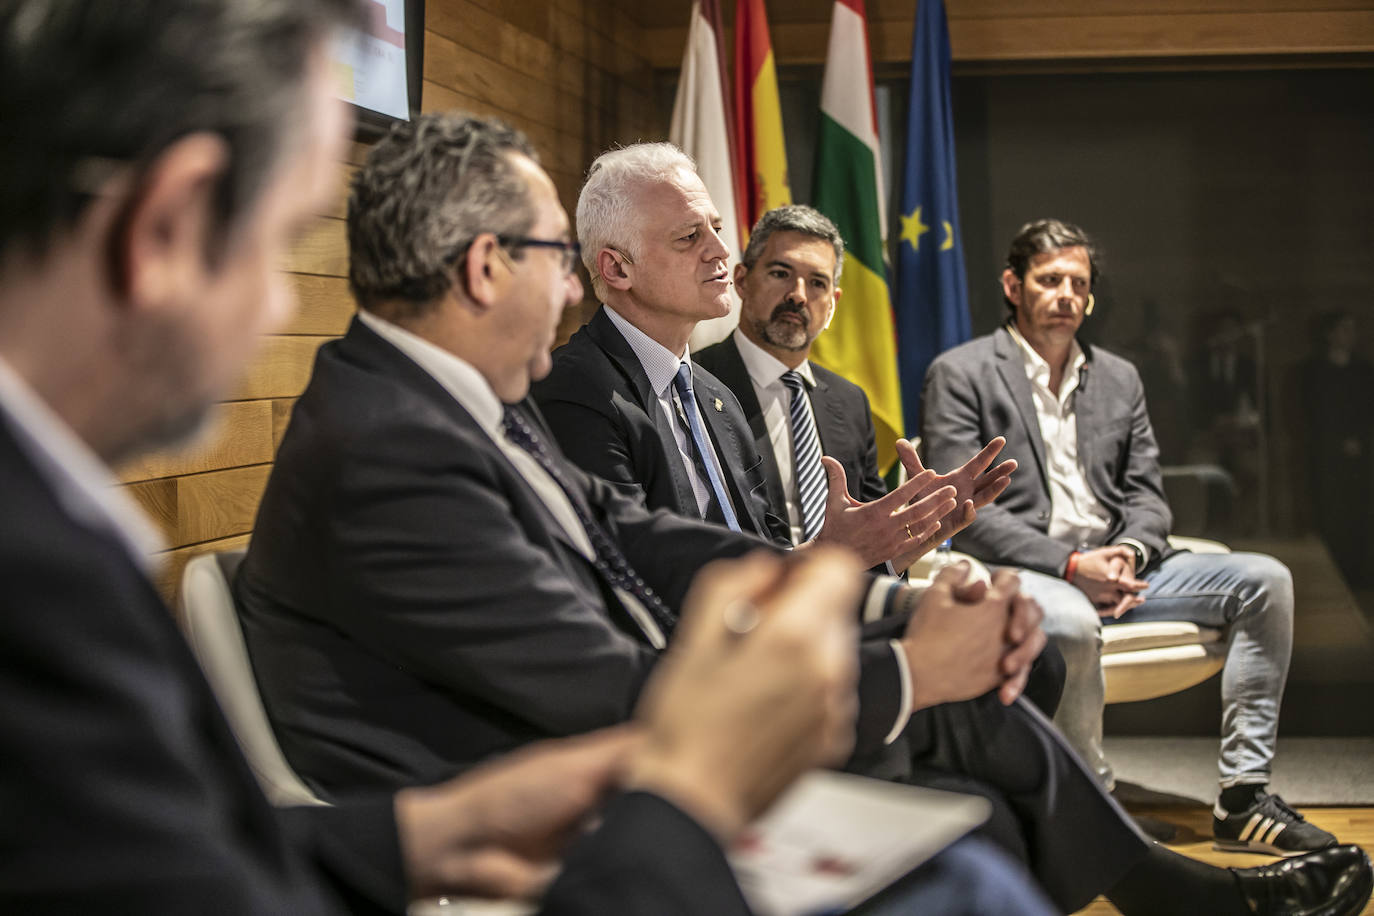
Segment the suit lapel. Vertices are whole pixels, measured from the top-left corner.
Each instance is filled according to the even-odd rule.
[[[786,497],[782,489],[781,476],[764,415],[751,379],[732,335],[720,343],[722,358],[715,373],[718,379],[733,391],[748,421],[757,451],[762,458],[765,489],[770,510],[780,519],[787,519]]]
[[[1096,395],[1101,386],[1088,384],[1091,374],[1091,351],[1087,345],[1081,344],[1087,358],[1080,370],[1079,384],[1073,395],[1074,400],[1073,407],[1077,437],[1077,450],[1080,467],[1086,469],[1096,468],[1096,463],[1092,454],[1093,442],[1092,431],[1098,427],[1102,407]],[[1085,481],[1095,490],[1092,484],[1091,473],[1085,473]]]
[[[1049,485],[1043,442],[1034,405],[1030,383],[1015,342],[1005,328],[1001,328],[994,335],[994,349],[998,359],[997,368],[1023,424],[1044,485],[1048,493]]]
[[[847,420],[840,402],[831,396],[831,385],[817,374],[817,385],[810,391],[810,395],[823,454],[830,455],[840,450],[834,447],[845,442],[849,435]],[[846,473],[851,473],[851,468],[846,468]]]
[[[738,432],[728,421],[725,412],[725,398],[730,395],[693,365],[693,390],[699,411],[704,419],[726,478],[737,516],[749,516],[754,531],[762,533],[766,530],[754,510],[750,497],[751,489],[743,478],[745,449]]]
[[[629,382],[635,394],[638,405],[652,421],[663,452],[668,457],[666,464],[677,499],[676,512],[692,517],[699,517],[698,504],[685,467],[676,458],[679,452],[676,438],[667,418],[660,406],[657,393],[652,390],[648,378],[638,357],[607,315],[603,305],[588,324],[586,330],[589,337],[605,352],[612,363]]]

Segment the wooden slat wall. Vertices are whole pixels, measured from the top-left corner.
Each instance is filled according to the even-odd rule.
[[[456,109],[499,118],[529,133],[571,213],[583,172],[596,154],[610,146],[650,136],[653,122],[652,73],[644,52],[643,31],[607,0],[427,0],[423,105],[425,111]],[[169,546],[160,586],[171,600],[186,561],[198,553],[236,548],[247,543],[259,500],[294,401],[307,384],[317,347],[344,331],[354,309],[346,284],[347,256],[344,219],[347,183],[368,150],[356,143],[339,169],[339,195],[288,253],[284,263],[300,302],[299,312],[281,333],[268,337],[231,397],[214,411],[215,430],[201,447],[188,454],[145,458],[119,471],[128,490],[161,528]],[[582,322],[581,309],[567,315],[565,335]]]
[[[1369,0],[1036,0],[946,0],[952,55],[956,62],[1009,62],[1312,55],[1374,55],[1374,4]],[[779,64],[821,64],[825,59],[832,0],[775,0],[767,4],[774,51]],[[876,64],[909,62],[915,0],[868,0],[871,52]],[[676,70],[680,64],[691,0],[663,0],[637,18],[645,27],[648,57],[655,68]],[[734,2],[723,3],[727,23],[732,21]]]

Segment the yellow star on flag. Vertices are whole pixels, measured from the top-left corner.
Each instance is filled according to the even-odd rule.
[[[931,229],[921,221],[922,206],[917,206],[912,214],[901,216],[902,227],[901,238],[912,246],[914,250],[919,251],[920,237]]]

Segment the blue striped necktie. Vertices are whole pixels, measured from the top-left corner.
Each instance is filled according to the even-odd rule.
[[[725,522],[732,531],[739,532],[741,528],[712,455],[711,446],[697,409],[692,387],[690,364],[682,362],[673,381],[681,403],[683,412],[687,418],[692,445],[699,467],[705,471],[713,496],[724,516]]]
[[[794,475],[797,485],[804,541],[810,541],[819,533],[824,523],[828,486],[821,459],[821,446],[804,378],[795,369],[782,374],[782,381],[791,394],[790,419],[792,434]]]

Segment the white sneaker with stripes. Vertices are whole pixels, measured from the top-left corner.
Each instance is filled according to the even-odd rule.
[[[1336,845],[1337,841],[1334,836],[1310,823],[1277,795],[1261,791],[1252,807],[1237,813],[1228,813],[1217,801],[1213,810],[1214,848],[1225,851],[1255,852],[1283,856],[1293,856]]]

